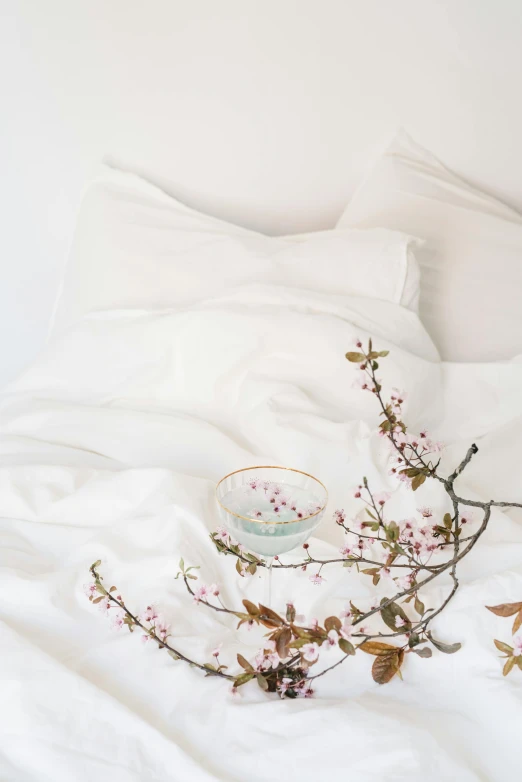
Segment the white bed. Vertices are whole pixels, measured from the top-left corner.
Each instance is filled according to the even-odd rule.
[[[313,548],[319,553],[337,550],[342,539],[330,518],[335,507],[357,510],[351,489],[364,474],[378,487],[393,490],[393,511],[404,517],[426,503],[441,513],[444,498],[426,484],[415,494],[396,489],[375,430],[379,415],[372,398],[352,388],[353,370],[343,356],[360,336],[391,352],[382,368],[383,384],[409,389],[406,418],[413,429],[425,426],[448,444],[443,463],[452,468],[475,438],[481,450],[459,483],[461,492],[474,497],[521,500],[520,463],[522,359],[513,355],[494,364],[445,363],[416,313],[418,273],[410,236],[373,227],[272,240],[196,214],[130,175],[106,171],[87,205],[90,220],[81,224],[56,317],[56,335],[41,358],[3,393],[0,409],[1,641],[0,778],[7,781],[222,782],[314,781],[329,779],[411,782],[506,780],[517,772],[522,704],[522,673],[504,679],[492,638],[508,636],[506,624],[483,606],[522,599],[522,530],[520,513],[495,510],[487,532],[461,567],[461,587],[448,609],[435,622],[439,638],[464,644],[458,655],[408,660],[403,678],[382,687],[371,681],[369,657],[358,655],[319,683],[313,700],[284,701],[248,685],[233,697],[228,683],[207,678],[124,631],[116,631],[83,595],[90,564],[101,558],[103,571],[137,610],[154,601],[170,618],[177,645],[204,660],[219,640],[231,667],[238,649],[255,649],[255,637],[195,605],[174,577],[180,556],[200,568],[203,580],[220,583],[227,603],[260,598],[264,586],[259,578],[240,579],[230,558],[217,557],[207,535],[218,523],[212,488],[219,477],[241,466],[278,463],[312,472],[328,485],[331,506]],[[374,593],[356,575],[330,568],[320,589],[311,584],[306,573],[275,575],[274,600],[292,598],[301,613],[322,618],[341,609],[349,599],[369,605]],[[208,261],[193,274],[202,235],[223,261],[219,268]],[[440,598],[444,584],[423,593],[427,604]],[[147,262],[154,268],[154,291],[148,286]],[[252,272],[238,280],[243,260]],[[211,288],[199,295],[198,280]]]

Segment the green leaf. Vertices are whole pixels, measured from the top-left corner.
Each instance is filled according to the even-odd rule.
[[[241,562],[238,558],[236,561],[236,563],[235,568],[239,575],[243,577],[243,574]]]
[[[446,513],[443,518],[444,527],[448,529],[452,529],[452,518],[450,514]]]
[[[503,642],[496,639],[494,639],[495,646],[496,646],[498,650],[503,652],[509,655],[512,655],[513,651],[513,647]]]
[[[435,640],[429,631],[426,634],[435,647],[440,651],[447,654],[451,654],[455,653],[461,649],[462,644],[458,642],[451,644],[446,644],[442,642]]]
[[[256,674],[256,679],[259,686],[263,691],[268,691],[269,687],[268,683],[265,677],[260,673]]]
[[[182,572],[184,572],[185,567],[184,564],[184,559],[182,558],[180,558],[179,563],[179,567]]]
[[[169,656],[173,659],[175,660],[179,660],[180,659],[178,655],[173,651],[169,649],[168,652]]]
[[[354,647],[351,642],[346,639],[341,637],[338,641],[339,648],[346,654],[351,655],[355,655],[356,651]]]
[[[91,569],[95,569],[99,567],[101,565],[101,561],[100,559],[91,565]]]
[[[255,674],[251,673],[244,673],[239,676],[234,682],[234,687],[239,687],[250,681],[254,678]]]
[[[419,599],[417,595],[415,595],[415,598],[414,607],[418,614],[422,617],[425,611],[425,606],[421,600]]]
[[[415,491],[424,483],[426,479],[425,475],[421,473],[414,478],[413,478],[411,486],[412,490]]]
[[[396,624],[396,617],[400,616],[405,622],[405,630],[412,626],[409,618],[402,608],[396,603],[391,603],[381,610],[381,616],[386,625],[391,629],[395,631],[399,629]],[[380,604],[387,602],[388,598],[383,598]]]
[[[345,354],[346,359],[351,362],[356,363],[363,363],[367,360],[364,354],[359,352],[349,352]]]
[[[257,567],[255,563],[250,563],[247,568],[247,572],[252,575],[256,575],[255,574],[257,570]]]

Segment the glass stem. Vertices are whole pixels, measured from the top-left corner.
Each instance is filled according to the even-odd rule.
[[[272,571],[273,557],[267,557],[266,562],[267,563],[265,585],[265,596],[264,600],[265,604],[268,608],[271,608],[272,596],[272,578],[273,574]]]

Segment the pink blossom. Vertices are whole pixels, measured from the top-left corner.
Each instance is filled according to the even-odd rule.
[[[158,614],[156,609],[153,605],[149,605],[140,617],[140,621],[145,622],[152,622],[158,618]]]
[[[109,598],[110,597],[104,597],[104,599],[100,601],[101,602],[97,604],[98,608],[101,612],[107,613],[110,609],[112,604]]]
[[[310,628],[315,629],[318,627],[319,623],[318,619],[316,618],[312,618],[310,622]]]
[[[520,635],[515,636],[513,640],[514,646],[513,652],[513,656],[518,656],[522,655],[522,634],[518,634]]]
[[[381,578],[386,579],[390,579],[391,577],[391,569],[385,566],[380,569],[379,574]]]
[[[169,634],[170,627],[166,621],[162,618],[158,617],[155,626],[155,632],[158,637],[164,642]]]
[[[376,505],[380,505],[381,507],[389,500],[391,496],[391,492],[381,492],[379,493],[374,495],[374,501]]]
[[[344,609],[341,610],[340,614],[340,618],[347,618],[351,616],[351,607],[347,604]]]
[[[248,481],[248,484],[249,486],[252,490],[256,491],[259,485],[259,481],[257,478],[253,478]]]
[[[375,391],[375,387],[370,377],[368,377],[365,373],[361,373],[352,383],[352,388],[359,390]]]
[[[145,634],[141,636],[141,641],[144,643],[148,643],[146,642],[150,641],[150,636],[147,634]]]
[[[404,626],[407,624],[405,620],[400,616],[397,616],[395,619],[395,624],[397,628],[399,628]]]
[[[408,576],[404,576],[397,578],[395,578],[395,582],[400,589],[403,590],[409,589],[412,584],[411,575],[406,575]]]
[[[354,628],[351,619],[347,616],[343,623],[340,631],[340,635],[344,638],[348,640],[351,638]]]
[[[460,522],[461,524],[472,523],[474,520],[474,514],[469,510],[465,510],[460,516]]]
[[[338,635],[335,630],[331,630],[328,634],[326,639],[324,643],[327,650],[332,647],[336,647],[338,642]]]
[[[326,579],[319,574],[321,573],[317,573],[310,576],[309,579],[314,585],[321,585]]]
[[[87,597],[92,598],[96,593],[96,585],[94,582],[87,584],[86,583],[83,587],[84,592]]]
[[[354,547],[348,544],[344,544],[339,550],[342,556],[348,557],[352,555],[354,550]]]
[[[208,587],[208,594],[210,595],[217,596],[220,594],[220,590],[218,585],[214,583],[209,586]]]
[[[423,517],[424,518],[428,518],[432,517],[433,513],[430,507],[422,507],[417,509],[418,513],[420,513]]]
[[[315,643],[307,643],[301,649],[302,658],[309,662],[315,662],[319,655],[319,646]]]
[[[118,610],[113,617],[112,623],[114,628],[119,629],[123,627],[126,614],[124,610]]]
[[[292,688],[293,684],[293,680],[290,678],[284,678],[280,681],[278,681],[277,686],[279,694],[282,696],[285,694],[288,689]]]
[[[209,595],[209,588],[205,585],[203,585],[199,587],[199,588],[195,590],[193,598],[196,603],[198,603]]]
[[[220,526],[216,530],[215,535],[217,539],[222,541],[225,545],[229,545],[230,538],[229,534],[225,528]]]
[[[362,533],[365,528],[364,528],[362,520],[356,517],[356,518],[351,519],[348,525],[348,528],[353,532]]]
[[[355,341],[355,346],[360,349],[363,347],[363,344],[360,338],[356,338]]]
[[[219,655],[223,644],[221,643],[220,643],[212,650],[211,655],[217,658]]]

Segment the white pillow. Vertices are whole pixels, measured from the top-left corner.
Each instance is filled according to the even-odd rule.
[[[72,249],[55,315],[53,331],[61,331],[87,313],[96,310],[131,308],[149,309],[183,307],[244,285],[273,284],[339,295],[355,295],[382,299],[415,309],[418,298],[419,272],[412,250],[415,240],[403,234],[386,230],[333,230],[286,237],[269,237],[200,213],[187,207],[138,176],[104,166],[84,195]]]
[[[446,169],[430,154],[413,142],[402,130],[355,194],[339,221],[338,228],[386,226],[428,240],[416,253],[421,269],[420,316],[438,347],[443,359],[454,361],[487,361],[510,358],[522,351],[522,216],[495,199],[468,185]]]

